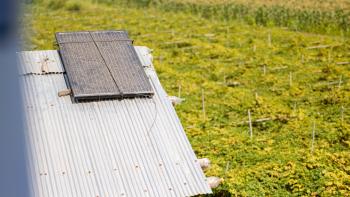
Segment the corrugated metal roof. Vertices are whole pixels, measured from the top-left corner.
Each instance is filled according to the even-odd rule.
[[[28,150],[30,160],[29,169],[32,194],[37,197],[101,197],[124,196],[189,196],[211,192],[199,164],[173,107],[168,99],[159,81],[151,63],[151,56],[147,47],[135,47],[136,50],[154,90],[155,94],[153,98],[141,98],[118,100],[106,100],[97,102],[77,103],[72,102],[70,96],[62,97],[56,96],[59,91],[67,88],[63,73],[54,74],[36,75],[42,73],[35,63],[42,58],[52,57],[55,62],[49,65],[49,70],[63,71],[56,51],[46,51],[26,52],[18,53],[23,67],[21,79],[23,86],[26,111]]]
[[[21,66],[19,66],[19,71],[20,75],[33,74],[51,74],[49,73],[56,74],[62,73],[64,72],[59,55],[56,50],[48,50],[44,51],[28,51],[18,52],[18,55],[20,59],[20,62]],[[46,67],[48,72],[43,72],[43,67]]]

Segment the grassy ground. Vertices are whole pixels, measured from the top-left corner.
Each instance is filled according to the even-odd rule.
[[[154,64],[164,87],[170,95],[180,95],[187,100],[176,108],[198,157],[208,157],[212,162],[212,166],[205,174],[223,177],[226,181],[215,191],[218,196],[226,192],[240,196],[288,196],[292,195],[323,196],[349,196],[350,190],[350,88],[349,84],[350,68],[350,41],[348,37],[330,36],[289,31],[281,28],[267,28],[235,21],[209,20],[189,13],[164,11],[159,8],[137,8],[114,5],[110,6],[94,3],[81,3],[74,1],[42,1],[27,6],[24,17],[26,50],[55,49],[54,33],[60,31],[116,29],[126,29],[135,41],[135,45],[146,45],[154,50]],[[250,137],[247,110],[251,112],[253,123],[252,137]],[[204,92],[205,108],[205,116],[202,110],[202,92]]]
[[[169,1],[175,1],[183,3],[187,3],[208,4],[228,4],[232,3],[248,5],[253,6],[281,6],[294,9],[319,10],[327,11],[332,10],[341,9],[345,10],[350,11],[350,2],[347,0],[306,0],[308,1],[302,0],[287,0],[289,1],[283,0],[166,0]]]
[[[340,1],[335,1],[338,8],[329,5],[327,9],[322,8],[318,6],[319,4],[323,5],[327,5],[327,3],[322,1],[317,1],[320,3],[311,3],[316,1],[311,0],[300,2],[298,0],[288,1],[273,0],[271,1],[262,0],[238,1],[230,0],[223,3],[212,3],[193,0],[185,1],[175,0],[165,1],[161,3],[156,3],[158,0],[131,0],[131,1],[140,5],[155,5],[163,10],[176,11],[176,12],[180,11],[194,14],[205,18],[226,21],[241,21],[253,25],[258,25],[270,27],[275,26],[281,27],[296,31],[303,31],[333,35],[350,36],[350,14],[349,7],[341,4]],[[346,8],[341,9],[341,5]],[[314,5],[312,9],[309,6]],[[102,1],[109,1],[107,0],[99,0]]]

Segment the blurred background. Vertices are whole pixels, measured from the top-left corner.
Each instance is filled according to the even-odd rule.
[[[23,115],[20,92],[20,88],[18,80],[18,75],[16,63],[16,53],[20,48],[19,40],[20,36],[18,29],[19,5],[17,1],[13,0],[2,0],[0,3],[0,93],[1,91],[0,98],[0,196],[17,197],[23,196],[24,197],[29,196],[28,193],[26,166],[26,157],[25,152],[26,150],[24,133],[22,121],[23,121]]]

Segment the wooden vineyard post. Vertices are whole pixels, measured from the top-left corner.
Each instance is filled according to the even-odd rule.
[[[340,76],[338,86],[339,89],[341,89],[342,80],[342,76]]]
[[[312,138],[311,151],[311,155],[314,151],[314,147],[315,135],[315,130],[316,124],[314,120],[313,124],[312,133]]]
[[[205,102],[205,95],[204,88],[202,88],[201,91],[202,97],[201,95],[202,99],[202,109],[203,121],[203,125],[205,125],[206,121],[206,117]],[[208,147],[212,146],[211,145],[210,135],[210,131],[208,128],[207,132],[208,138]],[[205,126],[204,127],[205,129]]]
[[[202,111],[203,119],[203,123],[205,123],[206,117],[205,104],[205,100],[204,89],[203,87],[201,92],[202,96]]]
[[[304,63],[304,54],[302,54],[301,57],[301,63]]]
[[[228,170],[230,169],[230,161],[228,161],[225,168],[224,175],[224,181],[226,179]]]
[[[250,137],[252,140],[253,134],[252,127],[252,123],[250,109],[248,109],[248,116],[249,130]]]
[[[178,88],[178,98],[181,98],[181,83],[179,83]]]
[[[268,35],[268,46],[271,47],[271,32],[269,32]]]

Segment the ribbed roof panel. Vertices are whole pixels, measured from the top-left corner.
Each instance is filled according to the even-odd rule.
[[[26,113],[28,152],[30,160],[29,170],[32,193],[37,197],[101,197],[124,196],[189,196],[211,192],[204,175],[173,107],[159,81],[151,63],[151,57],[150,50],[146,47],[135,47],[136,51],[154,91],[155,95],[151,98],[141,98],[118,100],[107,100],[95,102],[74,103],[70,96],[58,97],[58,92],[67,88],[63,73],[40,75],[28,74],[36,72],[34,62],[47,56],[58,57],[57,51],[47,51],[25,52],[19,53],[22,64],[23,68],[21,79],[23,88]],[[52,68],[62,68],[61,62],[56,60]]]

